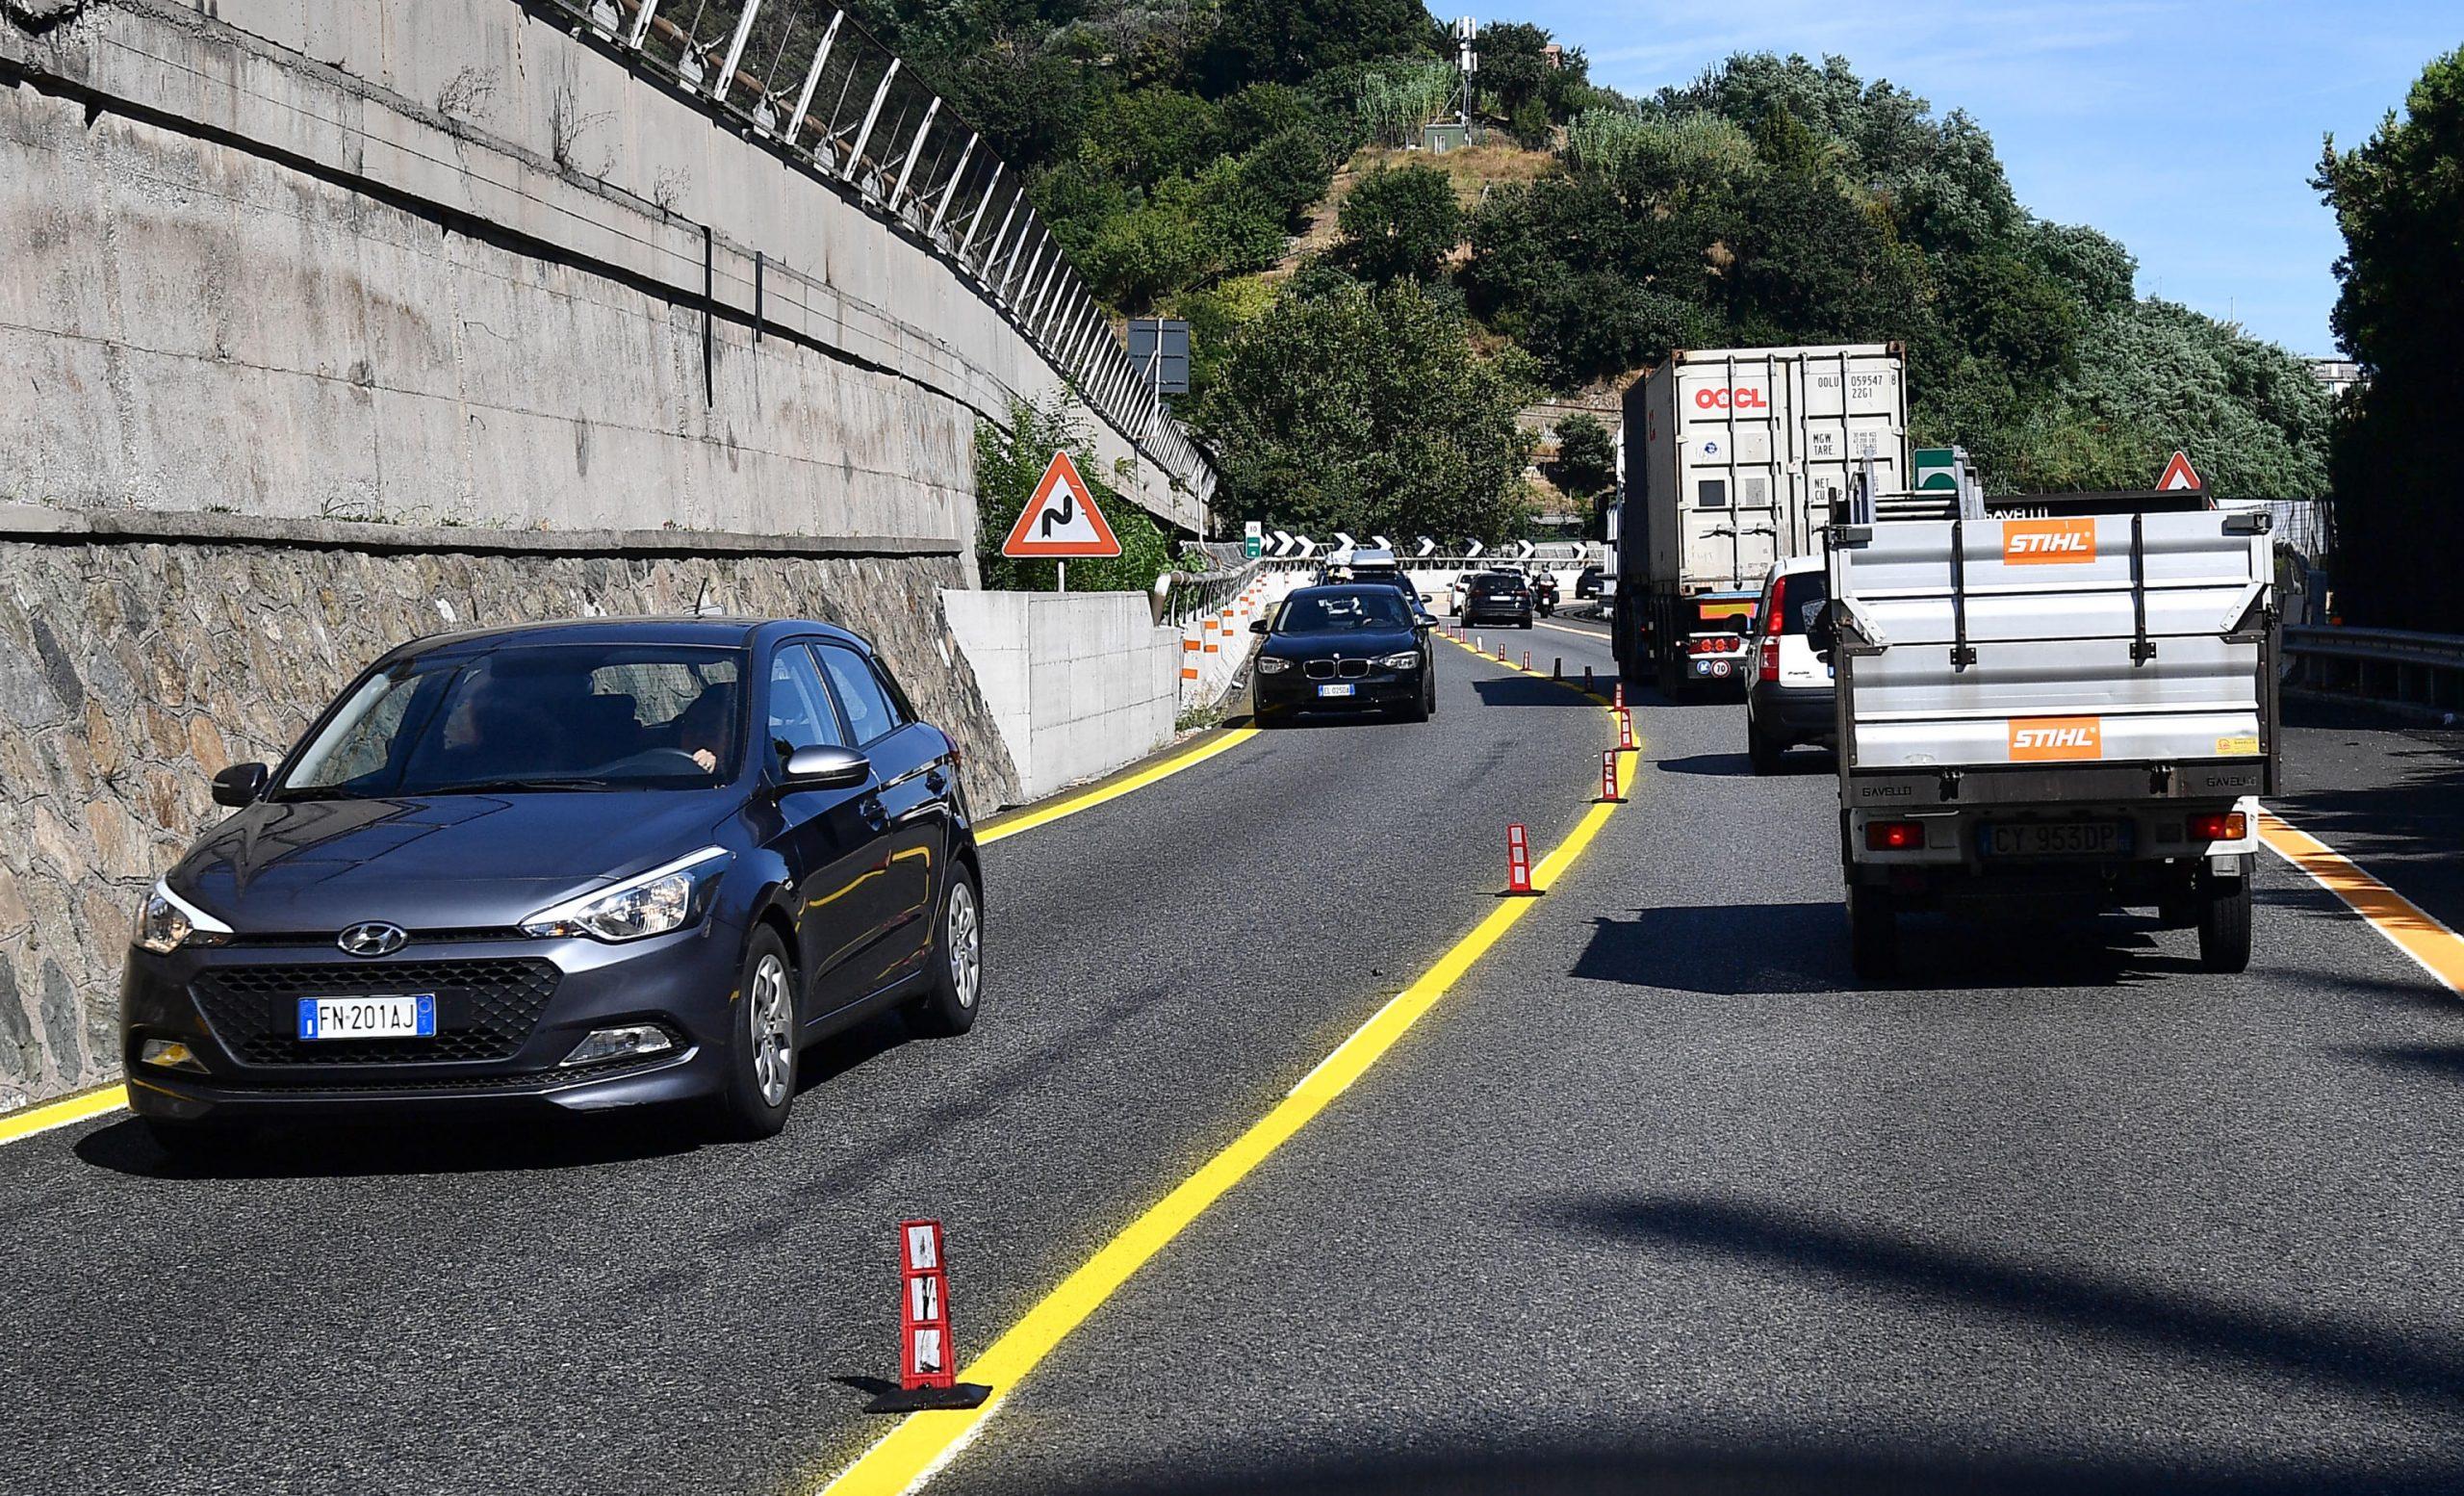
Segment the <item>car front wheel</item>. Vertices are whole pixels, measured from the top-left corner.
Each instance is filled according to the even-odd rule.
[[[976,1019],[983,985],[981,900],[974,880],[965,864],[954,862],[943,898],[935,946],[932,991],[910,1006],[909,1015],[913,1025],[928,1036],[950,1037],[968,1032]]]
[[[730,1136],[750,1141],[774,1136],[783,1128],[794,1097],[797,1071],[795,973],[777,931],[764,926],[757,931],[748,947],[731,1024],[727,1084],[720,1100],[720,1126]]]

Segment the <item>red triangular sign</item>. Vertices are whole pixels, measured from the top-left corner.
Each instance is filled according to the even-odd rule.
[[[1002,555],[1014,558],[1095,558],[1118,556],[1122,552],[1118,540],[1099,511],[1067,451],[1056,451],[1034,494],[1002,546]]]
[[[2195,472],[2183,451],[2175,451],[2155,488],[2159,492],[2187,491],[2204,491],[2203,481]]]

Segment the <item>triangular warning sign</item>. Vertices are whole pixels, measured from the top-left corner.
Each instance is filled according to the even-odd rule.
[[[2183,451],[2175,451],[2155,488],[2159,492],[2189,491],[2204,491],[2203,481],[2194,469]]]
[[[1119,556],[1121,546],[1102,515],[1066,451],[1056,451],[1034,494],[1002,547],[1003,555],[1014,558],[1092,558]]]

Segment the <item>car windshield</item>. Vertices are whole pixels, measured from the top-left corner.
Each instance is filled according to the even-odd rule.
[[[742,754],[743,652],[687,645],[514,645],[487,652],[416,658],[368,678],[330,714],[270,798],[343,799],[490,792],[703,787],[733,778]]]
[[[1302,594],[1289,601],[1278,622],[1278,632],[1290,633],[1364,629],[1397,629],[1410,627],[1411,620],[1402,597],[1389,587],[1326,594]]]

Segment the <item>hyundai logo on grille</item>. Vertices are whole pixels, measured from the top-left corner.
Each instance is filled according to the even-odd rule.
[[[407,933],[399,927],[387,922],[370,921],[352,925],[342,931],[337,941],[338,947],[346,953],[362,957],[377,957],[391,954],[403,948],[408,942]]]

